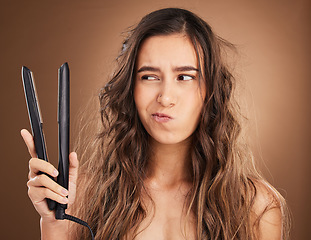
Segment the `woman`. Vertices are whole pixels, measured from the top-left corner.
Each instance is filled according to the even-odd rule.
[[[285,203],[281,195],[265,182],[255,169],[251,158],[246,155],[238,143],[240,128],[231,99],[234,82],[233,77],[224,63],[222,52],[229,44],[215,35],[208,24],[191,12],[182,9],[170,8],[153,12],[144,17],[124,42],[122,50],[117,60],[117,68],[112,78],[100,93],[100,111],[103,128],[95,141],[93,154],[84,156],[78,173],[78,161],[75,153],[70,154],[70,183],[69,192],[61,187],[44,175],[38,175],[39,170],[57,177],[57,171],[52,165],[36,158],[33,141],[29,132],[23,129],[22,134],[31,154],[29,178],[29,196],[41,217],[42,239],[89,239],[88,230],[76,225],[69,226],[68,222],[55,220],[53,212],[48,210],[45,197],[64,203],[69,202],[68,212],[88,222],[96,234],[96,239],[276,239],[286,238],[288,233]]]

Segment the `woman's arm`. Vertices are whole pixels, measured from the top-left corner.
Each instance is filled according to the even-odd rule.
[[[50,221],[46,219],[41,217],[40,222],[41,240],[52,240],[61,239],[68,240],[70,239],[69,232],[69,221],[67,220],[56,220]]]

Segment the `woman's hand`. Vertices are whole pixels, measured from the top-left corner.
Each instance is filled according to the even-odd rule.
[[[65,204],[68,203],[68,209],[70,212],[70,205],[74,203],[76,192],[76,184],[79,162],[78,162],[76,153],[72,152],[69,156],[69,192],[64,188],[58,184],[46,175],[44,174],[37,174],[40,172],[46,173],[51,176],[56,177],[58,173],[57,169],[50,163],[37,158],[34,142],[32,135],[26,130],[24,129],[20,132],[27,146],[29,152],[31,156],[29,163],[29,176],[28,174],[29,181],[27,182],[28,190],[28,194],[37,212],[40,214],[42,221],[47,222],[52,222],[56,221],[55,218],[54,211],[49,210],[46,199],[46,197],[59,203]]]

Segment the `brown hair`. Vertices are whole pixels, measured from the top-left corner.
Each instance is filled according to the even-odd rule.
[[[197,128],[192,137],[192,146],[190,154],[192,166],[191,172],[193,184],[187,198],[186,207],[188,213],[193,212],[196,218],[196,231],[197,239],[256,239],[256,228],[260,223],[260,215],[255,222],[251,221],[252,209],[258,186],[262,180],[255,168],[252,159],[237,141],[241,128],[237,118],[237,112],[232,104],[232,93],[234,85],[234,79],[227,67],[222,56],[222,52],[225,46],[233,47],[229,43],[216,36],[209,25],[193,13],[183,9],[170,8],[159,10],[146,15],[135,28],[130,31],[117,60],[117,68],[110,81],[100,92],[100,112],[102,128],[93,145],[93,154],[83,157],[79,175],[78,194],[75,205],[78,216],[87,221],[96,233],[96,239],[122,239],[130,230],[136,232],[139,225],[146,215],[146,212],[141,197],[144,186],[145,168],[148,157],[149,136],[140,121],[135,105],[133,95],[135,62],[140,45],[147,38],[158,35],[167,35],[177,33],[183,33],[190,38],[197,52],[200,74],[200,81],[205,81],[207,92],[200,121]],[[285,219],[286,214],[285,203],[282,197],[275,191],[270,203],[261,215],[266,211],[274,207],[282,207]],[[76,228],[76,239],[88,239],[88,233],[86,229]],[[284,240],[287,236],[287,221],[284,221]]]

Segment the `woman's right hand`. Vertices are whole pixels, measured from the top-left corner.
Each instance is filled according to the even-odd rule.
[[[58,173],[57,169],[51,164],[43,160],[37,158],[34,142],[32,136],[26,129],[21,130],[21,134],[27,146],[29,152],[31,156],[29,163],[29,172],[27,185],[28,187],[28,194],[36,210],[40,215],[42,221],[47,222],[55,222],[55,216],[54,211],[49,210],[46,199],[46,197],[59,203],[66,204],[68,203],[68,209],[70,212],[70,205],[72,205],[75,199],[76,191],[76,184],[79,162],[78,162],[76,153],[72,152],[69,156],[69,191],[64,188],[58,184],[46,175],[44,174],[39,174],[40,171],[54,177],[57,177]]]

